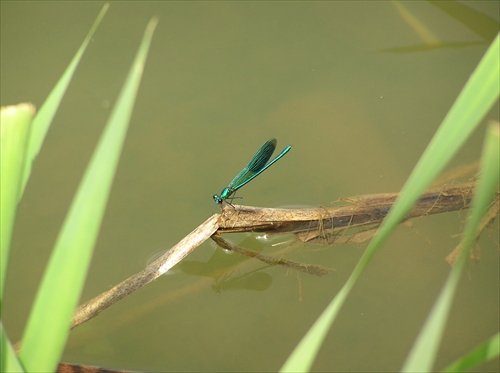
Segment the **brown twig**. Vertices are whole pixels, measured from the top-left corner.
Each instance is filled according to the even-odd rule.
[[[157,278],[184,258],[193,250],[216,232],[217,234],[233,232],[293,232],[304,242],[314,242],[331,234],[336,230],[378,224],[383,220],[398,195],[394,194],[382,194],[343,199],[348,204],[339,207],[300,209],[272,209],[244,206],[233,207],[226,205],[222,205],[223,215],[214,215],[187,236],[175,246],[145,269],[77,308],[72,324],[75,327],[95,316],[115,302]],[[468,208],[473,194],[474,182],[452,185],[427,191],[406,218],[426,215]],[[230,248],[273,264],[286,265],[295,269],[319,275],[330,271],[324,268],[265,256],[259,254],[255,255],[237,247]],[[214,240],[224,246],[223,241],[215,236]]]
[[[108,307],[122,298],[159,277],[179,262],[214,233],[218,227],[217,223],[218,215],[213,215],[166,253],[156,260],[143,270],[118,284],[112,288],[78,307],[73,318],[71,327],[73,328],[95,316]]]
[[[305,242],[331,243],[333,236],[336,243],[347,243],[364,241],[376,233],[376,228],[386,216],[397,197],[398,193],[390,193],[340,199],[346,205],[328,208],[290,209],[277,209],[242,206],[222,205],[222,215],[214,215],[187,236],[165,254],[142,271],[78,307],[72,322],[72,328],[90,319],[117,301],[155,279],[179,262],[198,246],[210,237],[220,246],[260,260],[272,265],[283,265],[296,270],[320,276],[334,270],[319,266],[299,263],[285,259],[279,259],[229,244],[219,234],[235,232],[257,232],[276,233],[293,232],[301,240]],[[425,193],[405,218],[406,219],[469,208],[474,190],[474,182],[450,185],[439,188],[432,189]],[[498,196],[476,233],[477,237],[500,213],[500,202]],[[335,236],[338,231],[360,227],[373,227],[348,236]],[[446,258],[451,265],[460,248],[458,247]]]
[[[304,242],[314,241],[341,229],[376,225],[380,224],[387,214],[397,197],[396,193],[363,196],[338,200],[347,203],[343,206],[300,209],[293,209],[265,208],[245,206],[223,206],[223,213],[220,220],[218,233],[243,232],[260,232],[273,233],[293,232]],[[432,189],[425,193],[407,215],[405,219],[469,208],[474,189],[474,182],[462,183],[464,184],[449,185],[439,188]]]

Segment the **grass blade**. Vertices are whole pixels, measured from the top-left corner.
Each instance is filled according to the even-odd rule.
[[[109,7],[109,4],[105,4],[76,54],[63,74],[39,110],[33,121],[27,153],[25,161],[21,188],[20,199],[31,173],[32,165],[40,150],[51,123],[56,113],[60,103],[63,97],[84,52],[94,33]]]
[[[72,316],[82,289],[89,264],[94,244],[96,240],[114,175],[124,140],[133,105],[138,89],[148,51],[157,19],[152,19],[147,28],[135,60],[102,135],[89,163],[59,235],[40,287],[26,328],[20,353],[20,359],[27,372],[51,371],[55,370],[68,336]]]
[[[26,145],[28,141],[31,121],[35,113],[35,108],[30,104],[19,104],[21,105],[5,107],[1,109],[1,130],[0,139],[1,159],[0,182],[0,212],[1,216],[0,233],[0,312],[2,308],[4,284],[6,273],[12,235],[20,192],[23,165],[25,160],[26,152]]]
[[[500,333],[498,333],[492,337],[488,340],[480,345],[472,351],[451,364],[447,367],[440,372],[462,372],[470,369],[480,364],[488,361],[494,358],[499,356],[500,352]]]
[[[436,357],[452,304],[453,298],[456,291],[469,249],[475,241],[475,233],[495,194],[500,182],[500,162],[499,158],[500,150],[500,129],[498,125],[491,125],[486,136],[483,152],[481,170],[477,188],[472,204],[471,214],[466,226],[464,236],[461,243],[462,248],[457,263],[453,268],[418,337],[403,367],[402,372],[427,372],[431,371]]]
[[[19,361],[17,356],[7,335],[2,321],[0,319],[0,372],[7,372],[11,373],[20,372],[25,372]]]
[[[346,283],[297,346],[283,366],[280,371],[309,371],[326,335],[342,306],[344,301],[365,267],[391,232],[402,219],[412,206],[459,149],[477,126],[499,95],[500,66],[499,59],[500,52],[499,43],[499,34],[495,39],[483,57],[448,113],[422,156],[403,187],[401,192],[393,207],[363,255]]]

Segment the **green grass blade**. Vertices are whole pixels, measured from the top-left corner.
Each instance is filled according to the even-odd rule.
[[[0,146],[1,156],[0,183],[0,214],[1,218],[0,223],[0,312],[2,308],[4,285],[12,235],[13,231],[22,177],[22,171],[26,153],[26,145],[28,141],[31,121],[35,113],[35,108],[30,104],[20,104],[20,105],[1,108]]]
[[[500,352],[500,333],[498,333],[492,337],[488,340],[480,345],[472,351],[451,364],[447,367],[440,372],[461,372],[466,371],[480,364],[488,361],[499,356]]]
[[[494,41],[476,68],[445,118],[405,184],[393,207],[346,283],[313,326],[299,343],[283,366],[281,371],[309,371],[326,335],[342,306],[344,301],[365,267],[391,232],[459,149],[477,126],[499,95],[500,66],[499,59],[499,34]]]
[[[443,288],[415,342],[403,367],[402,372],[427,372],[431,371],[436,357],[452,304],[454,295],[459,282],[461,273],[465,264],[468,251],[475,240],[475,233],[492,200],[500,184],[500,129],[498,125],[491,125],[488,130],[483,150],[482,163],[478,183],[472,205],[470,217],[467,223],[461,245],[461,250],[458,261],[452,270]]]
[[[148,51],[157,19],[153,19],[148,26],[132,67],[102,135],[82,179],[61,230],[40,287],[26,328],[20,353],[20,359],[27,372],[47,372],[55,370],[68,336],[72,316],[81,292],[93,249],[101,223],[109,193],[135,100]]]
[[[84,52],[94,33],[109,7],[109,4],[105,4],[76,54],[63,74],[39,110],[33,121],[32,126],[26,159],[24,166],[23,177],[19,199],[21,197],[27,182],[31,173],[32,165],[40,150],[51,123],[56,113],[62,99]]]
[[[495,37],[498,32],[499,27],[499,23],[496,19],[476,10],[472,7],[456,1],[435,1],[427,0],[427,3],[437,8],[445,14],[487,42],[491,42]]]
[[[20,372],[24,372],[24,370],[20,363],[9,339],[4,328],[3,323],[0,319],[0,372],[7,372],[11,373]]]
[[[445,118],[403,188],[399,197],[389,215],[382,225],[395,226],[442,170],[479,124],[488,111],[499,96],[500,66],[499,56],[500,52],[500,38],[498,34],[495,39],[473,73]]]
[[[470,217],[465,228],[465,233],[461,243],[461,249],[457,263],[453,268],[441,292],[417,338],[413,347],[403,367],[402,372],[427,372],[431,371],[438,350],[455,293],[466,260],[468,249],[475,241],[475,233],[495,194],[500,182],[500,138],[498,125],[491,125],[488,130],[484,146],[480,176],[472,204]]]

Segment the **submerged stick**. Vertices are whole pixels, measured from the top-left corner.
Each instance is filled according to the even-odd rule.
[[[246,256],[260,260],[270,265],[279,265],[310,274],[321,276],[336,270],[334,269],[312,264],[306,264],[286,259],[266,255],[231,244],[225,240],[217,233],[212,236],[212,238],[217,244],[219,246],[225,249],[234,251]]]
[[[487,212],[484,216],[480,224],[475,233],[475,238],[477,242],[481,234],[496,218],[500,212],[500,200],[496,199],[492,204]],[[455,248],[446,258],[446,260],[450,266],[454,266],[458,258],[458,256],[461,250],[461,243],[455,247]],[[478,260],[476,256],[473,252],[473,248],[471,246],[470,253],[470,257],[473,261],[474,259]]]

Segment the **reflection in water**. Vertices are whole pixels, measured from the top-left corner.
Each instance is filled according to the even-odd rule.
[[[261,291],[267,290],[271,285],[273,281],[272,277],[267,273],[257,272],[272,266],[270,265],[265,265],[265,266],[238,276],[231,276],[234,271],[231,272],[222,276],[212,285],[212,289],[219,295],[221,291],[230,290],[240,290],[244,289],[248,290]]]
[[[263,291],[268,289],[271,285],[273,280],[271,275],[262,271],[273,265],[265,265],[256,269],[242,273],[240,268],[242,263],[250,258],[233,252],[228,253],[222,249],[218,247],[207,262],[192,261],[186,260],[180,263],[177,267],[186,274],[208,277],[213,278],[215,281],[211,288],[218,294],[222,291],[231,290],[246,290]],[[257,242],[258,247],[255,248],[256,242],[252,237],[248,237],[241,244],[252,245],[254,250],[261,252],[265,246]]]

